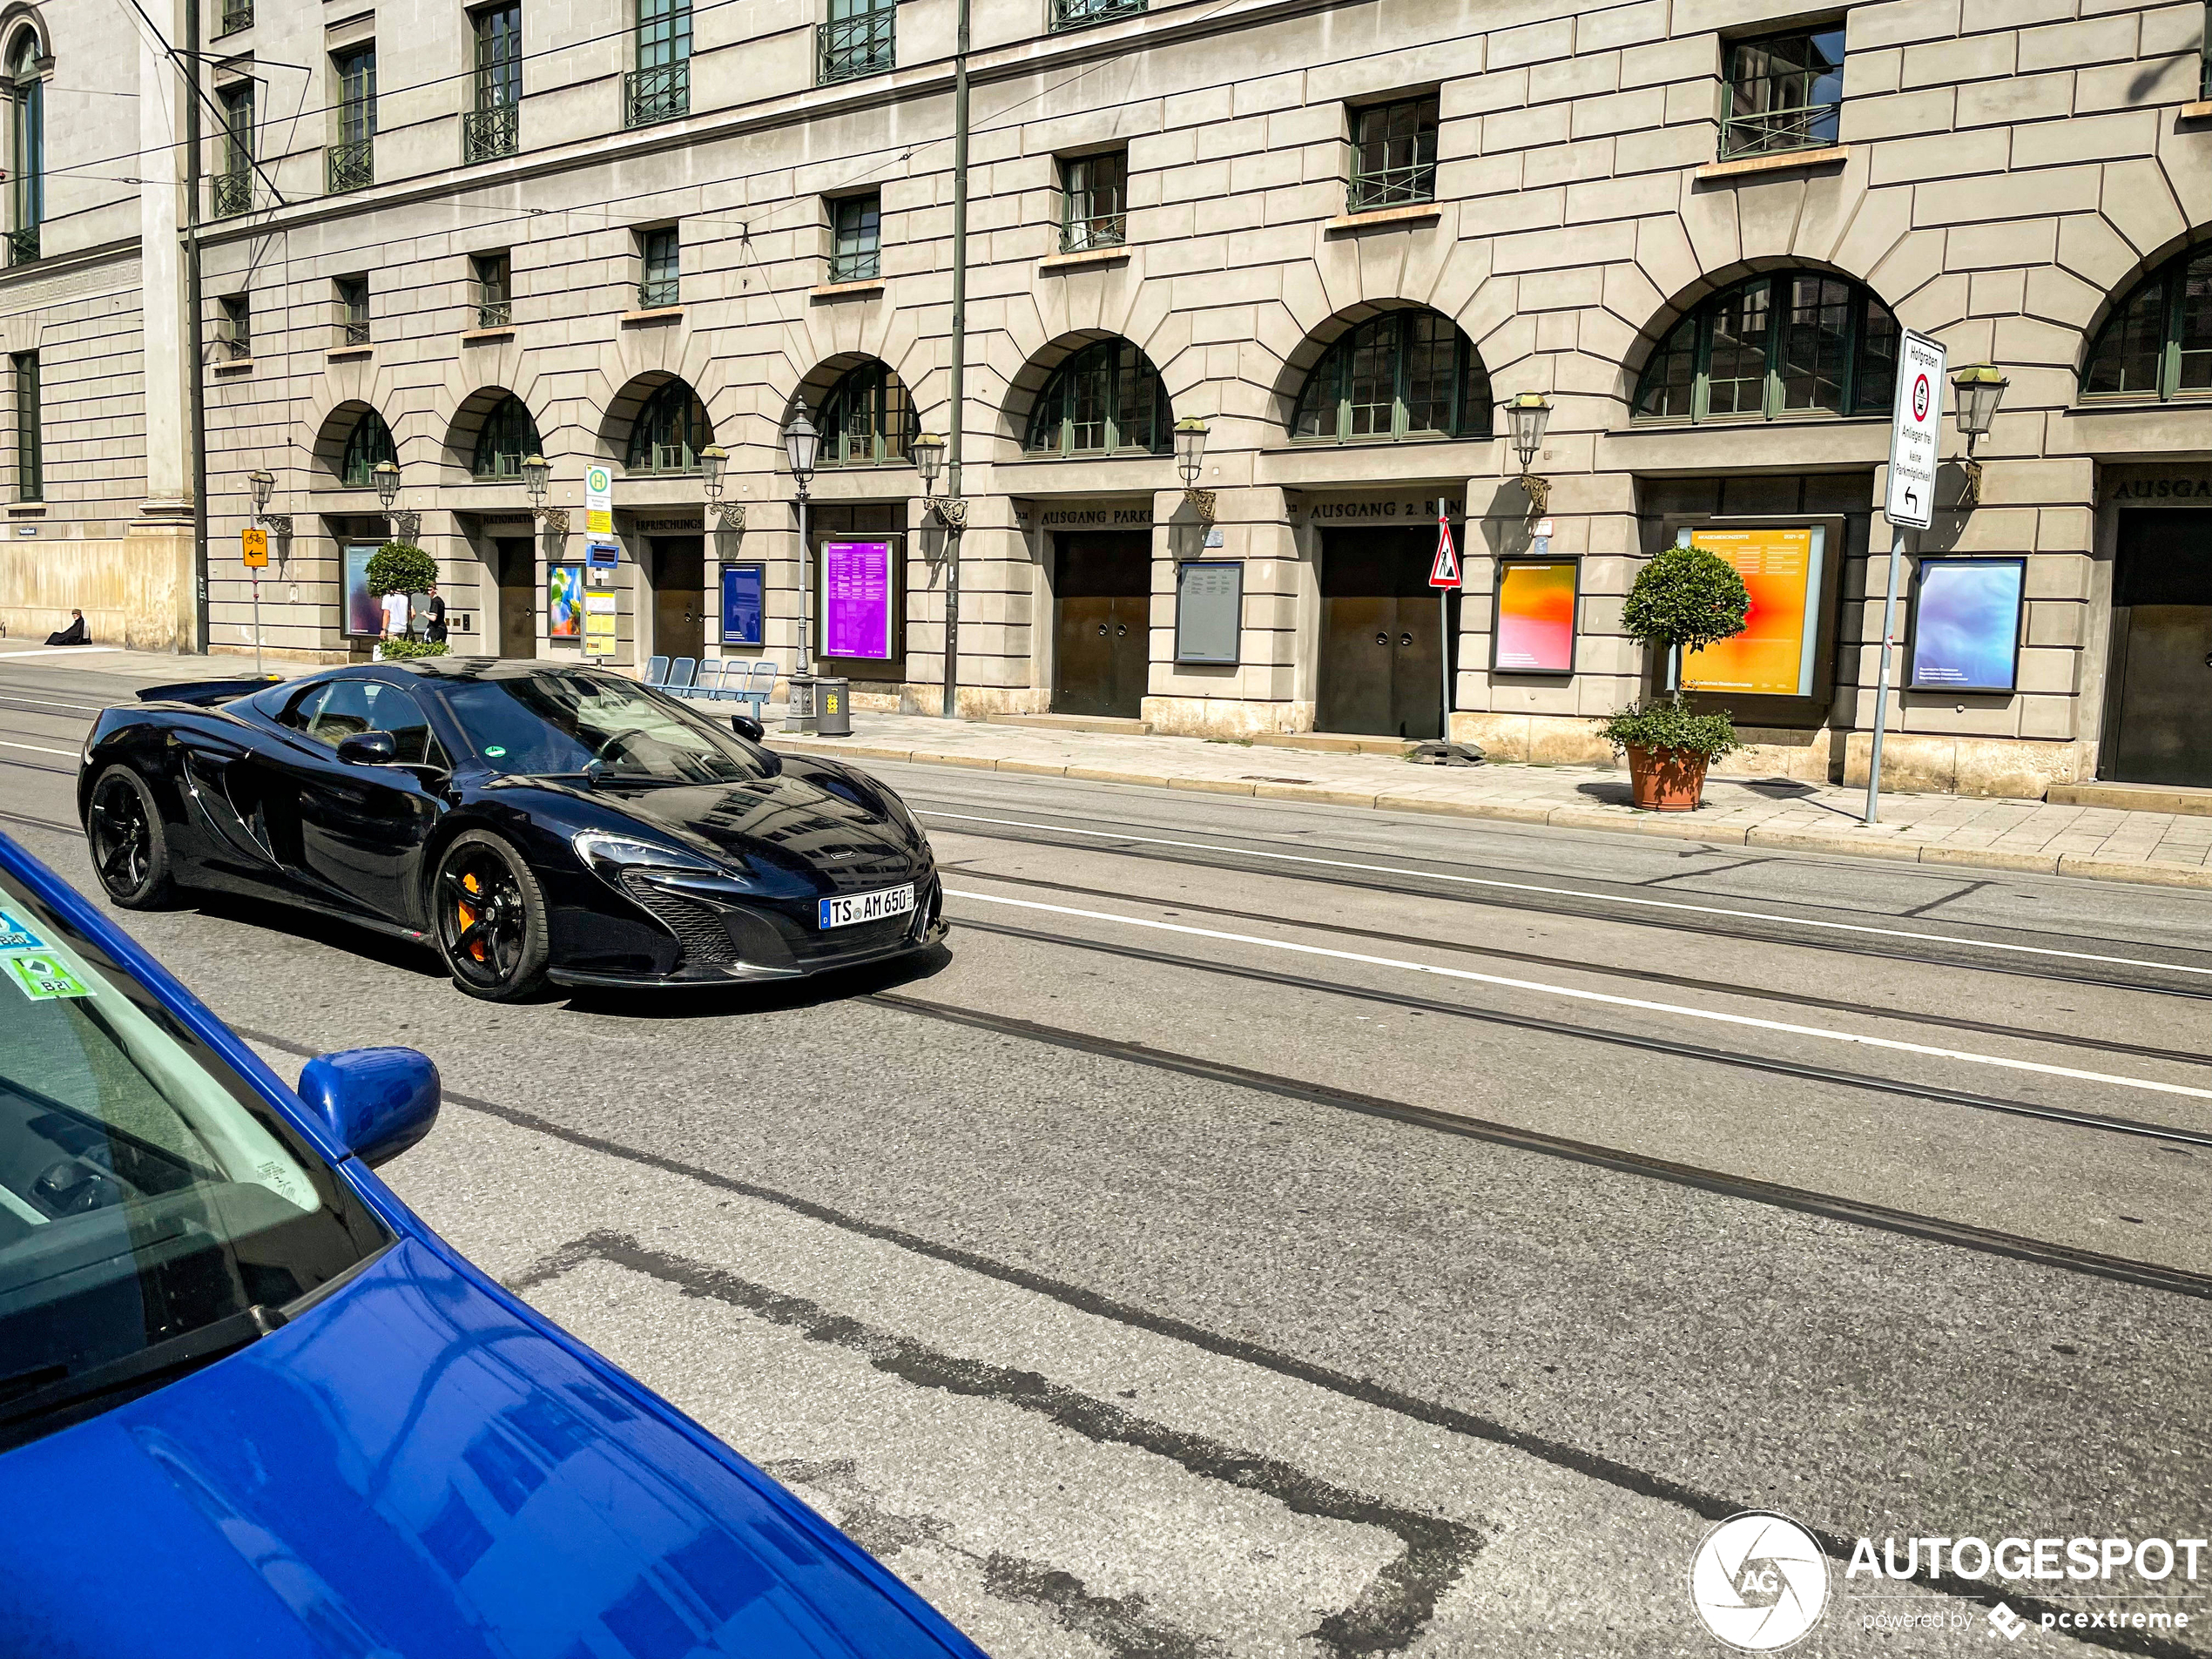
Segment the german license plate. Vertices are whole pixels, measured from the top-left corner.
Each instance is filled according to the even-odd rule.
[[[818,925],[822,930],[869,922],[913,912],[916,905],[914,886],[910,884],[872,893],[824,898],[818,900]]]

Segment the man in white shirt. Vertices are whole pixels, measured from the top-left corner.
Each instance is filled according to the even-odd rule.
[[[401,591],[385,595],[382,601],[384,622],[383,638],[389,639],[405,637],[408,632],[409,616],[409,597]]]

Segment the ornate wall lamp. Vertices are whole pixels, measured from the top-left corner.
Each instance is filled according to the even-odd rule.
[[[726,453],[719,445],[709,444],[698,455],[702,471],[702,487],[710,511],[718,516],[723,528],[742,533],[746,524],[746,508],[743,502],[724,502],[723,498],[728,457]]]
[[[533,454],[522,462],[521,468],[533,516],[542,527],[564,536],[569,529],[569,514],[567,509],[547,505],[550,485],[550,464],[542,455]]]
[[[1533,464],[1541,451],[1553,407],[1541,393],[1525,392],[1515,395],[1505,407],[1508,416],[1511,441],[1521,467],[1521,482],[1528,499],[1530,518],[1541,518],[1548,510],[1549,481],[1532,474]]]
[[[935,493],[936,482],[942,470],[948,447],[947,440],[940,434],[922,433],[910,442],[909,452],[923,486],[925,508],[951,529],[965,529],[968,521],[968,503],[962,499],[938,496]]]
[[[1966,482],[1960,502],[1961,508],[1971,508],[1979,503],[1982,481],[1982,466],[1973,455],[1978,439],[1988,431],[2010,382],[1994,365],[1985,363],[1960,367],[1952,376],[1956,423],[1966,440],[1967,454],[1963,464]]]
[[[1204,421],[1192,416],[1177,421],[1173,429],[1174,452],[1179,473],[1184,486],[1185,498],[1204,524],[1215,523],[1217,492],[1197,488],[1210,428]]]

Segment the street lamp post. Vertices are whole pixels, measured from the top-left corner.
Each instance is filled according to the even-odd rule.
[[[787,462],[796,485],[799,536],[798,574],[798,644],[790,677],[785,732],[806,733],[815,726],[808,599],[811,582],[808,510],[808,492],[818,456],[819,436],[802,408],[796,413],[784,433]]]

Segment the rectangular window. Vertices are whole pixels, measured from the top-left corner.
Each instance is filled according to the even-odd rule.
[[[1772,283],[1762,280],[1747,286],[1723,299],[1713,314],[1706,409],[1710,415],[1758,415],[1764,412],[1772,293]]]
[[[1433,94],[1353,110],[1353,152],[1348,211],[1358,212],[1435,200],[1440,106],[1439,95]]]
[[[671,226],[643,231],[639,234],[641,274],[637,301],[641,310],[672,307],[680,303],[680,244],[678,228]]]
[[[637,68],[626,79],[624,124],[634,126],[680,117],[688,112],[688,71],[691,46],[691,14],[690,0],[637,0],[635,47]]]
[[[829,279],[833,283],[875,280],[880,276],[880,206],[879,194],[840,198],[832,203],[833,239]]]
[[[216,37],[219,37],[239,32],[252,26],[254,21],[254,7],[252,0],[217,0],[216,10],[217,19]]]
[[[232,359],[239,360],[250,358],[253,354],[250,297],[243,293],[219,298],[217,322],[218,341]]]
[[[818,84],[824,84],[892,70],[895,63],[895,0],[829,0],[828,19],[819,25]]]
[[[1146,10],[1147,0],[1051,0],[1050,27],[1055,30],[1074,28],[1141,14]]]
[[[254,156],[255,116],[254,83],[247,81],[219,89],[222,125],[219,137],[218,170],[211,181],[211,206],[214,218],[232,217],[249,210],[252,204],[251,180]]]
[[[1729,47],[1728,101],[1721,147],[1723,158],[1834,145],[1838,140],[1844,54],[1844,28],[1839,24],[1784,35],[1735,42]]]
[[[327,190],[334,194],[374,184],[374,139],[376,129],[376,59],[374,44],[370,42],[333,55],[332,63],[340,91],[335,109],[335,141],[327,152]]]
[[[43,501],[43,449],[39,357],[36,351],[12,354],[15,414],[17,425],[17,500],[28,502]]]
[[[370,342],[370,328],[368,279],[364,275],[334,279],[333,286],[337,341],[341,347],[361,346]]]
[[[471,256],[471,269],[476,327],[498,328],[512,324],[512,279],[510,253],[502,251]]]
[[[464,114],[462,125],[464,165],[513,155],[518,149],[523,51],[520,3],[511,3],[494,5],[471,14],[474,39],[473,108]]]
[[[1063,253],[1123,246],[1126,239],[1127,151],[1118,151],[1088,156],[1063,158],[1061,164],[1063,204]]]

